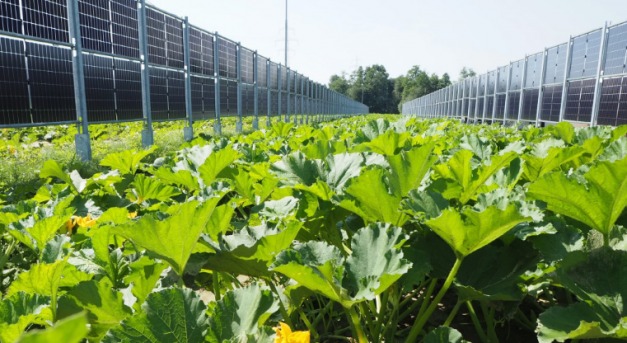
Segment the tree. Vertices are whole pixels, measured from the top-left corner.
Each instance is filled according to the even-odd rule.
[[[351,86],[349,82],[346,78],[345,72],[341,74],[343,75],[332,75],[329,84],[329,88],[332,90],[344,95],[348,95],[348,91]]]
[[[466,78],[476,76],[476,72],[471,68],[463,67],[461,71],[460,70],[459,79],[460,81]]]
[[[400,98],[397,99],[397,111],[401,109],[403,103],[417,98],[433,92],[442,88],[446,87],[451,84],[450,78],[448,74],[443,74],[442,79],[435,74],[428,75],[426,71],[421,70],[419,66],[413,66],[395,85],[395,90],[396,94],[400,94]]]

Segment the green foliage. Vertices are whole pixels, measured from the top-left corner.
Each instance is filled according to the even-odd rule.
[[[102,342],[148,342],[152,343],[167,342],[190,343],[205,341],[204,337],[208,328],[208,319],[205,306],[194,291],[181,289],[167,289],[150,294],[140,312],[125,320],[117,327],[109,331]]]
[[[255,337],[266,333],[263,325],[273,313],[277,312],[279,308],[278,301],[273,296],[271,291],[262,289],[257,285],[252,285],[245,288],[240,288],[226,293],[223,299],[219,300],[208,312],[209,318],[209,329],[207,340],[212,343],[248,341],[251,337]]]
[[[576,180],[558,172],[550,174],[533,183],[529,188],[529,194],[547,203],[550,210],[570,217],[577,220],[602,233],[608,240],[611,231],[627,205],[627,158],[613,162],[602,162],[590,169],[584,176],[585,184],[581,184]]]
[[[0,224],[0,341],[5,342],[27,341],[154,342],[272,342],[276,336],[272,329],[281,323],[281,332],[306,331],[314,341],[399,342],[464,342],[463,338],[482,342],[517,341],[625,340],[625,252],[627,248],[627,173],[627,128],[576,128],[566,122],[545,128],[465,125],[451,121],[371,116],[298,126],[271,117],[271,126],[247,135],[216,137],[205,134],[176,151],[177,140],[167,140],[169,145],[145,151],[123,139],[107,153],[102,151],[94,165],[71,163],[69,159],[38,163],[39,177],[31,184],[7,187],[13,178],[0,180]],[[364,91],[386,88],[397,99],[406,94],[438,87],[449,79],[428,75],[418,68],[391,83],[384,70],[376,66],[353,75]],[[0,149],[18,146],[9,156],[1,149],[0,156],[9,163],[38,154],[22,144],[43,134],[34,128],[32,135],[8,136],[0,144]],[[94,128],[93,136],[115,140],[116,134],[131,136],[140,125],[116,128],[109,126]],[[210,122],[197,122],[197,129],[210,128]],[[53,140],[72,142],[61,134]]]

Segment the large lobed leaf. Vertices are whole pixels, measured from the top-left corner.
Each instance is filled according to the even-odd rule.
[[[516,206],[512,204],[508,206],[505,210],[501,210],[495,206],[491,206],[481,212],[477,212],[470,208],[464,208],[461,213],[454,209],[450,208],[442,212],[441,216],[429,220],[425,223],[452,248],[458,257],[464,257],[485,246],[502,236],[518,224],[530,220],[520,214]]]
[[[213,198],[203,203],[192,201],[184,204],[171,216],[161,221],[151,216],[145,216],[138,221],[114,228],[111,232],[126,238],[157,256],[168,262],[178,274],[182,275],[186,264],[201,234],[205,229],[218,202],[219,198]]]
[[[58,322],[53,326],[45,330],[30,332],[22,336],[18,342],[21,343],[48,343],[53,342],[76,343],[82,342],[86,336],[88,331],[87,326],[87,320],[84,313],[79,313]]]
[[[579,298],[582,302],[566,307],[552,307],[539,316],[538,337],[542,343],[554,340],[561,342],[570,339],[603,338],[627,338],[627,305],[625,301],[627,297],[627,252],[604,247],[590,252],[577,251],[569,254],[564,260],[561,267],[556,270],[556,280]]]
[[[613,162],[601,162],[589,170],[585,175],[586,185],[580,184],[576,180],[569,178],[561,172],[551,173],[541,178],[529,186],[530,195],[547,203],[550,210],[557,213],[565,215],[581,222],[601,232],[607,237],[627,205],[627,158]]]
[[[400,247],[406,239],[400,228],[391,226],[387,224],[372,224],[359,230],[353,237],[351,244],[351,253],[348,258],[344,258],[336,247],[327,244],[323,242],[309,242],[297,245],[293,248],[278,255],[272,269],[285,275],[297,281],[301,286],[323,295],[347,308],[356,303],[366,300],[370,300],[384,291],[411,268],[411,263],[404,259]]]
[[[164,342],[175,343],[196,343],[205,341],[205,336],[208,325],[208,319],[206,313],[206,307],[195,292],[189,289],[174,288],[176,289],[166,289],[149,295],[140,312],[122,322],[118,327],[110,329],[102,342],[109,343],[118,342],[139,343],[160,343]]]
[[[240,288],[226,293],[223,298],[216,303],[208,312],[209,318],[209,329],[207,337],[207,341],[211,343],[221,343],[225,341],[232,342],[246,342],[250,336],[254,337],[264,333],[262,325],[267,321],[269,317],[279,309],[278,301],[274,296],[270,290],[261,289],[256,283],[245,288]]]

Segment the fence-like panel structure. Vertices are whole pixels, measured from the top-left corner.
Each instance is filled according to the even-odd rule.
[[[403,104],[402,113],[426,118],[451,117],[473,122],[526,122],[538,125],[567,121],[582,125],[618,125],[627,124],[627,22],[608,26],[569,38],[568,42],[554,46],[484,74],[462,80],[450,86]]]
[[[330,115],[351,115],[368,113],[367,106],[346,97],[229,39],[190,24],[188,20],[146,4],[144,0],[0,0],[0,127],[20,127],[62,124],[77,124],[80,129],[77,138],[77,150],[82,158],[91,158],[88,123],[143,121],[145,127],[142,137],[144,145],[152,145],[152,121],[185,120],[188,124],[185,130],[185,139],[193,138],[192,124],[194,120],[215,118],[215,132],[221,133],[221,116],[238,117],[237,129],[241,132],[244,116],[253,117],[253,128],[257,129],[259,117],[265,117],[270,125],[272,116],[301,122],[322,119]]]

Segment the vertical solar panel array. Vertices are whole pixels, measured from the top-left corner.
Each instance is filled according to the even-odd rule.
[[[110,6],[111,30],[113,53],[120,56],[139,59],[139,34],[138,29],[137,6],[136,0],[110,0],[109,4]]]
[[[117,119],[115,115],[115,95],[114,90],[115,88],[113,70],[114,72],[114,62],[112,57],[104,57],[93,55],[85,55],[84,61],[85,65],[84,69],[85,77],[86,97],[87,107],[89,110],[89,120],[94,122],[103,121],[109,121],[113,119]]]
[[[24,35],[38,38],[42,38],[50,41],[69,42],[68,22],[66,0],[22,0],[22,7],[24,31]]]
[[[268,108],[267,96],[268,92],[267,71],[267,65],[268,61],[267,58],[257,55],[257,61],[256,65],[257,71],[258,100],[258,114],[261,116],[268,115],[267,106]]]
[[[31,122],[27,78],[26,62],[24,54],[24,42],[17,40],[4,38],[0,37],[0,49],[2,52],[2,62],[0,65],[0,102],[2,105],[0,108],[0,124],[4,125],[15,124],[26,124]]]
[[[75,107],[71,50],[65,48],[26,42],[26,48],[28,59],[29,83],[31,98],[31,114],[33,123],[60,122],[76,120]]]
[[[444,89],[403,104],[403,113],[428,117],[459,117],[477,122],[480,117],[488,121],[522,121],[534,123],[558,122],[562,120],[591,125],[619,125],[627,123],[627,90],[625,86],[627,75],[627,22],[604,28],[573,37],[566,43],[551,47],[491,72],[458,82]],[[476,91],[465,89],[467,84],[478,84]],[[469,108],[467,114],[464,113],[467,95]],[[472,111],[473,100],[476,110]]]
[[[215,117],[215,89],[214,66],[214,36],[202,30],[192,27],[190,30],[190,63],[191,83],[192,112],[194,118],[207,119]]]
[[[116,110],[116,119],[120,121],[127,121],[136,120],[142,118],[141,67],[140,62],[121,59],[114,59],[114,76],[115,88]]]
[[[598,118],[598,124],[607,125],[620,125],[627,124],[627,23],[623,23],[612,27],[608,31],[606,57],[605,55],[603,75],[608,79],[604,79],[601,88],[601,100]]]
[[[518,60],[520,61],[513,62],[510,66],[510,77],[508,91],[507,96],[508,96],[507,100],[506,119],[510,119],[517,120],[518,118],[520,103],[520,94],[522,86],[522,82],[525,60]]]
[[[77,17],[68,12],[68,0],[0,0],[0,126],[30,126],[77,122],[75,95],[83,92],[74,88],[75,83],[84,89],[87,113],[81,118],[89,123],[142,120],[144,116],[142,105],[142,91],[149,91],[153,120],[174,120],[186,118],[216,118],[216,84],[220,84],[219,94],[220,110],[224,115],[236,115],[239,110],[245,115],[254,115],[256,106],[261,114],[268,112],[268,89],[271,93],[271,113],[284,113],[289,98],[291,112],[304,107],[299,73],[290,73],[289,90],[286,69],[281,67],[281,89],[279,90],[279,66],[273,63],[269,69],[266,58],[260,58],[255,62],[255,53],[226,38],[217,36],[195,27],[186,28],[183,19],[149,5],[146,9],[146,39],[148,50],[144,60],[140,60],[139,34],[145,30],[139,26],[138,0],[77,0]],[[79,50],[70,39],[69,22],[77,19],[83,58],[73,60],[73,51]],[[351,106],[339,107],[339,97],[334,97],[338,102],[334,109],[350,112],[366,112],[367,108],[359,103],[347,101]],[[142,65],[145,61],[150,76],[147,85],[142,84]],[[84,70],[84,82],[75,78],[74,71]],[[191,96],[191,113],[187,113],[186,100],[187,91]],[[185,46],[183,35],[189,28],[189,46]],[[238,90],[240,91],[242,109],[238,109]],[[189,70],[185,67],[187,50],[189,54]],[[238,70],[238,53],[241,60],[241,70]],[[188,89],[185,81],[187,76],[190,81]]]
[[[271,95],[270,98],[270,116],[278,115],[279,111],[278,98],[279,100],[278,93],[278,79],[279,71],[278,64],[270,61],[269,65],[268,72],[270,76],[270,82],[269,87]]]

